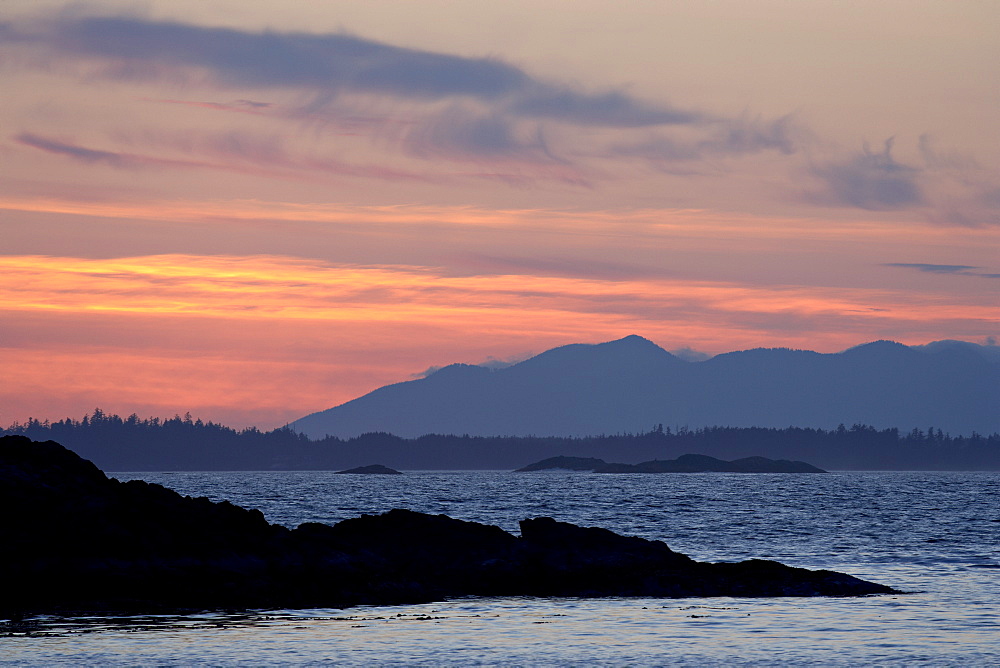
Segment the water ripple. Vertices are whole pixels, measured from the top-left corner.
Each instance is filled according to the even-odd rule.
[[[711,474],[681,475],[610,475],[558,472],[523,474],[488,472],[409,472],[403,476],[342,476],[321,472],[118,474],[121,479],[143,478],[187,493],[260,509],[270,521],[293,526],[305,521],[328,522],[403,507],[497,525],[516,534],[518,520],[540,515],[664,541],[676,550],[710,562],[770,557],[795,566],[840,570],[915,593],[857,599],[460,599],[428,605],[121,618],[36,618],[0,629],[0,665],[590,665],[997,665],[1000,661],[997,633],[1000,616],[1000,525],[996,504],[1000,473],[836,473],[822,476]]]

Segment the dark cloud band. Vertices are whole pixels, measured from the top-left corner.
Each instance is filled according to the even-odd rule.
[[[28,133],[22,133],[13,138],[20,143],[47,152],[65,156],[88,163],[103,163],[118,167],[125,167],[128,159],[119,153],[91,149]]]
[[[1000,274],[990,273],[984,273],[976,271],[980,267],[967,265],[953,265],[921,263],[886,263],[881,266],[911,269],[926,273],[975,276],[982,278],[1000,278]]]
[[[62,54],[101,60],[113,65],[104,76],[127,78],[162,76],[162,68],[199,68],[207,71],[222,85],[237,86],[305,88],[325,100],[343,93],[379,94],[412,99],[437,100],[463,96],[497,104],[507,112],[529,118],[552,119],[575,124],[632,127],[695,123],[704,120],[700,114],[641,102],[621,92],[587,93],[537,79],[519,68],[492,58],[471,58],[395,46],[344,34],[318,34],[244,31],[124,17],[91,17],[54,20],[35,32],[13,35],[10,30],[0,32],[0,42],[31,41]]]
[[[966,273],[978,268],[974,266],[964,265],[952,265],[919,263],[887,263],[882,266],[906,268],[914,269],[922,272],[931,273],[949,274],[958,273]]]

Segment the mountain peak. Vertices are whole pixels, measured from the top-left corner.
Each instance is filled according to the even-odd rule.
[[[858,354],[879,355],[908,352],[912,352],[910,347],[894,341],[888,340],[879,340],[859,345],[844,350],[842,354],[854,355]]]
[[[614,347],[638,347],[662,349],[650,340],[636,334],[632,334],[619,339],[595,345],[601,346]]]
[[[596,344],[570,344],[551,349],[504,370],[511,372],[547,368],[567,371],[572,368],[594,367],[612,368],[633,367],[637,364],[644,367],[664,361],[681,361],[668,352],[647,339],[637,335],[630,335],[620,339]]]
[[[462,363],[454,363],[443,367],[427,375],[424,380],[434,377],[437,382],[447,378],[458,377],[470,377],[480,375],[491,372],[491,370],[481,366]]]
[[[917,351],[933,354],[946,354],[955,355],[956,353],[966,355],[973,355],[978,358],[994,364],[1000,363],[1000,346],[992,345],[984,345],[958,340],[939,340],[920,346],[913,347]]]
[[[681,360],[651,341],[641,336],[633,334],[620,339],[593,345],[592,350],[596,353],[609,354],[612,358],[620,361],[657,360]]]
[[[565,345],[496,371],[468,365],[451,365],[423,380],[392,384],[343,405],[296,420],[294,428],[310,435],[350,437],[374,430],[412,437],[428,434],[575,436],[632,432],[660,423],[700,428],[714,425],[833,428],[840,423],[904,429],[931,424],[952,433],[993,433],[999,426],[995,408],[1000,398],[1000,367],[956,343],[936,344],[926,351],[891,341],[874,341],[834,354],[785,349],[759,349],[718,355],[706,364],[690,364],[641,336],[633,335],[602,343]]]

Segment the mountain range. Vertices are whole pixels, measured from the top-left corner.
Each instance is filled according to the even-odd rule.
[[[713,426],[812,427],[827,429],[858,424],[906,429],[935,427],[953,435],[1000,432],[1000,347],[957,341],[939,341],[919,347],[887,341],[876,341],[831,354],[782,348],[756,349],[722,354],[703,361],[685,361],[644,338],[634,335],[606,343],[563,345],[503,369],[454,363],[420,379],[389,385],[338,406],[293,421],[289,427],[314,439],[329,435],[348,438],[371,432],[385,432],[408,438],[429,434],[536,436],[576,436],[644,432],[661,425],[672,428]]]

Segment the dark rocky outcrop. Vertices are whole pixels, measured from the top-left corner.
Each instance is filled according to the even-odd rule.
[[[707,455],[685,454],[673,460],[652,460],[635,464],[607,463],[600,459],[577,457],[555,457],[543,460],[518,469],[516,472],[536,471],[558,469],[568,469],[601,473],[686,473],[709,472],[766,473],[825,473],[826,471],[805,462],[784,460],[774,460],[758,456],[744,458],[731,461],[725,461]]]
[[[759,456],[754,456],[734,460],[729,463],[740,472],[793,473],[827,473],[824,470],[802,461],[792,460],[774,460]]]
[[[660,542],[621,536],[603,529],[583,528],[544,517],[522,521],[520,538],[493,526],[402,510],[347,520],[331,526],[307,522],[293,530],[267,523],[260,511],[183,496],[154,483],[108,479],[97,467],[54,442],[34,442],[22,437],[0,437],[0,568],[5,582],[0,597],[0,617],[30,613],[131,612],[283,607],[334,607],[361,604],[395,604],[469,595],[568,596],[847,596],[894,592],[891,588],[834,572],[797,569],[767,561],[720,564],[697,563]]]
[[[686,454],[672,460],[652,460],[633,465],[623,464],[611,464],[594,470],[599,473],[687,473],[710,472],[760,473],[825,473],[826,471],[801,461],[775,460],[757,456],[728,461],[717,459],[708,455]]]
[[[373,464],[334,472],[338,474],[347,474],[392,475],[401,475],[401,472],[380,464]]]

